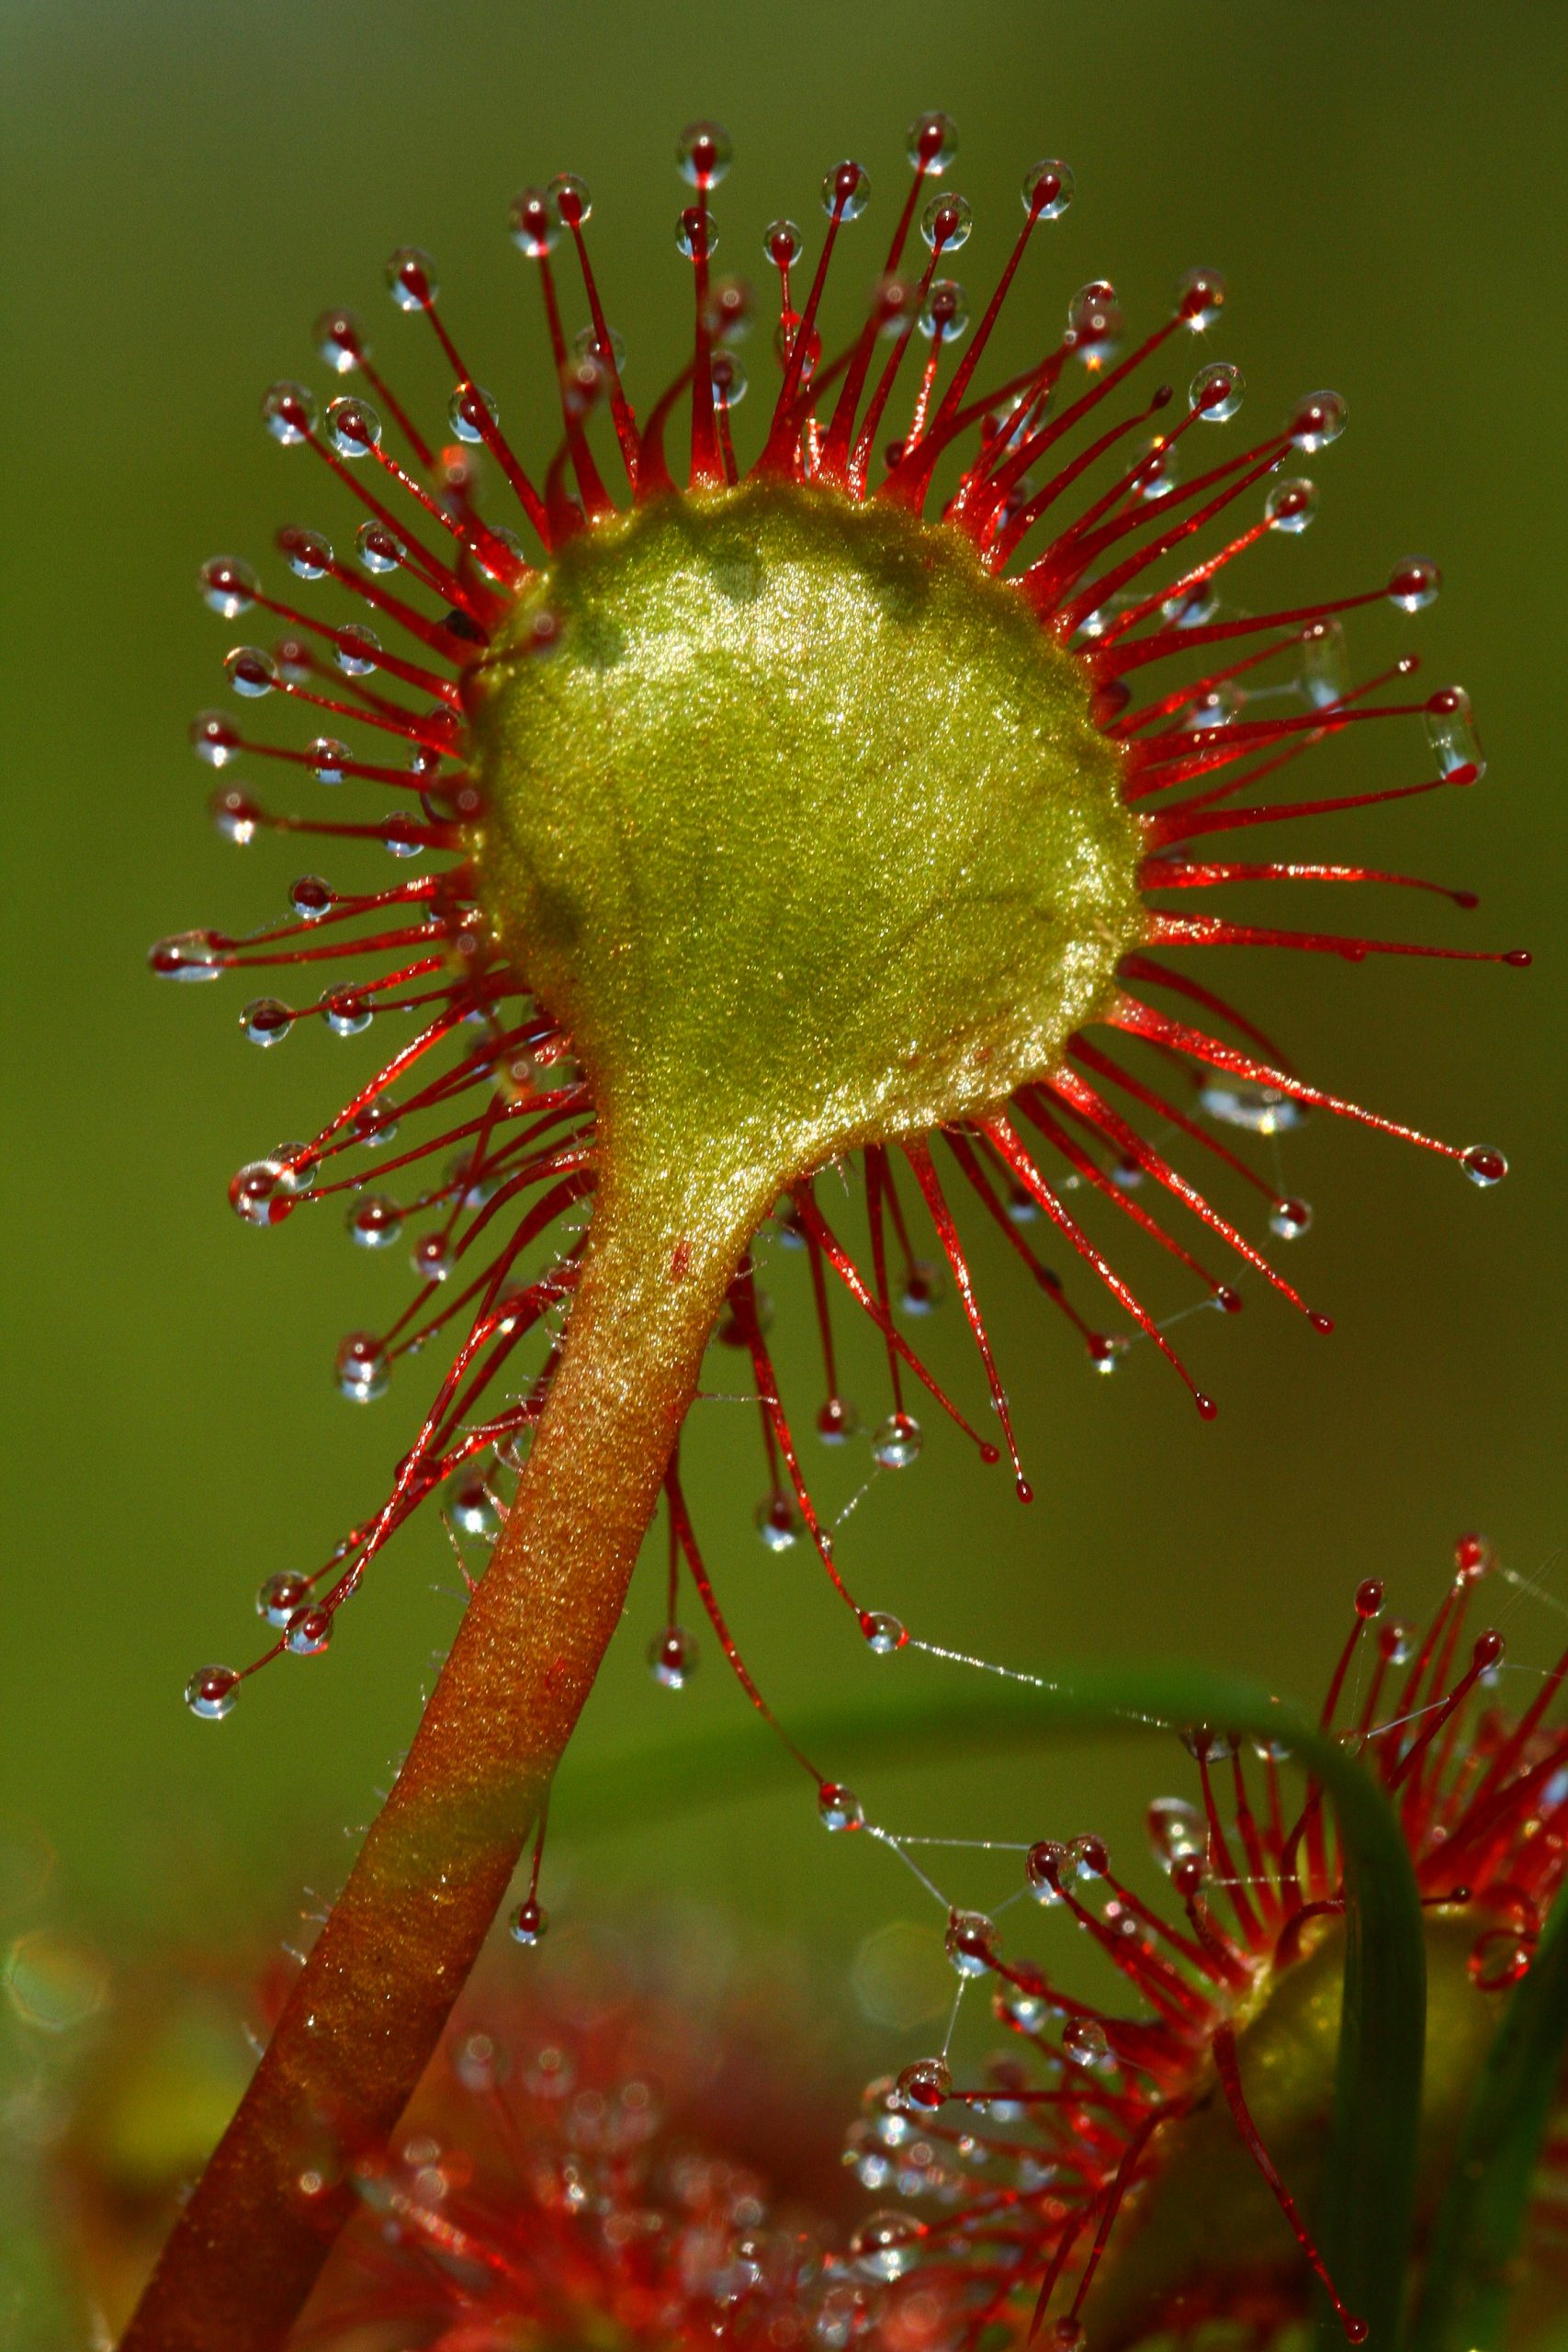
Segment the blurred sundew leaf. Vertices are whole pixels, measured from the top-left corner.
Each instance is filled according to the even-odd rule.
[[[1318,2241],[1345,2306],[1365,2322],[1371,2345],[1392,2346],[1398,2331],[1413,2223],[1426,2024],[1426,1965],[1418,1894],[1408,1850],[1382,1792],[1349,1754],[1263,1687],[1192,1667],[1077,1669],[1054,1677],[1048,1687],[988,1676],[986,1694],[870,1711],[836,1710],[791,1723],[792,1736],[807,1753],[896,1765],[1078,1733],[1175,1731],[1207,1724],[1278,1745],[1320,1781],[1333,1804],[1344,1859],[1346,1939],[1341,2023],[1325,2209],[1319,2217]],[[774,1779],[784,1752],[750,1726],[570,1775],[557,1816],[585,1833],[625,1826],[628,1792],[635,1790],[639,1821],[745,1796]],[[1325,2299],[1318,2326],[1323,2346],[1342,2346],[1343,2335]]]
[[[1512,1994],[1473,2094],[1428,2250],[1423,2293],[1410,2335],[1411,2352],[1495,2352],[1504,2340],[1516,2265],[1543,2138],[1560,2091],[1568,2041],[1568,1894],[1559,1895],[1529,1970]]]

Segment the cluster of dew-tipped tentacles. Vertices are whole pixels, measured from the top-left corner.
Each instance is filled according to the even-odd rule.
[[[1302,2211],[1303,2130],[1274,2162],[1266,2124],[1269,2065],[1252,2031],[1295,1977],[1329,1960],[1345,1903],[1337,1836],[1319,1787],[1279,1752],[1209,1728],[1186,1736],[1195,1788],[1146,1806],[1155,1879],[1093,1834],[1032,1841],[919,1835],[863,1819],[863,1842],[897,1857],[942,1911],[957,1993],[942,2051],[871,2082],[843,2158],[871,2208],[847,2233],[778,2179],[736,2158],[736,2120],[748,2146],[769,2145],[765,2081],[735,2094],[736,2048],[720,2023],[638,2003],[626,1983],[561,2011],[558,1977],[533,1984],[528,2002],[494,1982],[467,2008],[400,2135],[354,2164],[363,2211],[333,2261],[310,2338],[331,2346],[355,2327],[397,2321],[413,2342],[503,2346],[527,2328],[614,2327],[626,2341],[947,2352],[1037,2338],[1056,2347],[1193,2336],[1226,2323],[1268,2344],[1306,2315],[1322,2264]],[[1456,2001],[1487,2041],[1507,1992],[1524,1979],[1568,1867],[1568,1733],[1560,1708],[1568,1655],[1559,1656],[1521,1706],[1505,1695],[1505,1643],[1466,1623],[1485,1579],[1533,1592],[1478,1536],[1461,1536],[1450,1584],[1424,1631],[1387,1614],[1379,1580],[1358,1585],[1351,1627],[1321,1702],[1320,1724],[1359,1753],[1393,1806],[1442,1954],[1432,1953],[1432,1991],[1451,2029]],[[1182,2143],[1182,2123],[1205,2117],[1234,2138],[1280,2216],[1218,2249],[1214,2146]],[[1536,2188],[1525,2265],[1552,2280],[1568,2266],[1568,2143],[1550,2134]],[[1128,2297],[1118,2269],[1185,2175],[1204,2219]],[[1016,1864],[1017,1886],[987,1915],[958,1905],[931,1873],[998,1859]],[[986,1994],[1002,2046],[967,2068],[952,2050],[958,2016]],[[1062,1941],[1090,1943],[1122,1985],[1116,1997],[1077,1991],[1085,1971],[1060,1968]],[[694,2130],[691,2095],[717,2069],[732,2085]],[[1042,1905],[1034,1934],[1005,1917]],[[1005,1668],[935,1651],[993,1678]],[[1313,2032],[1299,2001],[1289,2032]],[[1051,1967],[1031,1953],[1058,1944]]]
[[[1301,2211],[1303,2134],[1271,2154],[1262,2116],[1269,2070],[1249,2030],[1297,1973],[1327,1958],[1345,1906],[1338,1838],[1320,1787],[1275,1749],[1212,1728],[1185,1736],[1196,1779],[1191,1796],[1156,1796],[1146,1810],[1155,1880],[1094,1834],[1023,1841],[920,1835],[861,1817],[862,1842],[896,1856],[942,1909],[957,1995],[941,2051],[870,2083],[843,2159],[873,2206],[848,2236],[781,2201],[773,2184],[681,2136],[670,2115],[700,2071],[674,2042],[651,2064],[625,2001],[588,2031],[491,1986],[454,2031],[408,2134],[355,2168],[365,2209],[329,2276],[322,2331],[397,2318],[423,2342],[511,2343],[513,2328],[588,2312],[636,2341],[926,2351],[1036,2339],[1077,2352],[1088,2326],[1098,2341],[1186,2340],[1215,2324],[1241,2324],[1261,2345],[1304,2317],[1318,2273],[1352,2342],[1365,2332],[1338,2301]],[[1457,2000],[1489,2038],[1503,1997],[1526,1976],[1568,1867],[1568,1728],[1560,1716],[1565,1651],[1520,1705],[1505,1696],[1503,1636],[1466,1623],[1486,1579],[1533,1591],[1475,1534],[1460,1538],[1447,1590],[1424,1630],[1385,1614],[1382,1582],[1362,1582],[1319,1720],[1361,1757],[1395,1811],[1425,1907],[1447,1943],[1432,1992],[1450,2030]],[[1280,2209],[1279,2223],[1214,2252],[1223,2216],[1208,2209],[1155,2284],[1119,2289],[1118,2265],[1187,2168],[1197,2204],[1213,2196],[1213,2158],[1180,2145],[1184,2120],[1217,2111]],[[1555,2278],[1568,2259],[1568,2143],[1552,2137],[1536,2185],[1528,2263]],[[989,1915],[962,1906],[931,1873],[1011,1860],[1018,1883]],[[961,2007],[987,1994],[1003,2046],[967,2068],[952,2050]],[[1122,1987],[1114,1997],[1080,1991],[1063,1940],[1091,1943]],[[955,1665],[1039,1685],[1039,1678],[937,1650]],[[1005,1916],[1043,1906],[1034,1933]],[[1311,2032],[1299,2001],[1288,2032]]]
[[[694,198],[677,226],[695,289],[692,359],[639,423],[585,248],[589,192],[570,175],[515,198],[511,233],[536,271],[562,437],[540,484],[529,477],[442,315],[430,256],[403,248],[387,265],[393,305],[425,321],[453,373],[446,445],[432,439],[387,383],[352,312],[326,313],[316,335],[327,368],[368,385],[321,406],[302,384],[275,383],[261,404],[269,433],[318,462],[364,511],[351,560],[310,526],[279,530],[277,549],[296,579],[333,584],[377,622],[319,620],[231,557],[204,566],[202,593],[222,618],[265,613],[285,633],[227,653],[229,683],[244,701],[280,696],[333,730],[293,743],[259,739],[221,710],[194,722],[197,755],[225,772],[238,760],[276,760],[326,785],[401,796],[388,817],[277,815],[232,782],[213,801],[219,829],[240,844],[270,831],[378,845],[428,870],[380,889],[344,890],[311,874],[292,885],[289,920],[241,937],[203,930],[160,943],[152,968],[176,980],[303,967],[320,995],[249,1003],[243,1029],[266,1046],[313,1018],[342,1036],[406,1016],[407,1038],[309,1141],[281,1145],[234,1177],[231,1204],[253,1225],[276,1226],[309,1198],[344,1197],[354,1238],[373,1249],[411,1238],[417,1290],[390,1328],[344,1340],[336,1375],[350,1398],[379,1397],[400,1359],[440,1346],[447,1363],[386,1497],[314,1573],[278,1573],[259,1595],[277,1653],[319,1654],[373,1557],[422,1501],[441,1491],[457,1530],[492,1532],[549,1390],[595,1182],[594,1105],[564,1033],[522,989],[480,908],[468,847],[482,796],[466,759],[465,680],[525,586],[569,539],[633,504],[737,481],[732,417],[746,383],[735,345],[753,314],[750,288],[713,274],[711,193],[729,162],[724,133],[696,124],[678,150]],[[1222,574],[1266,533],[1298,533],[1313,516],[1313,486],[1280,469],[1338,437],[1346,405],[1330,391],[1304,398],[1280,430],[1180,481],[1177,463],[1240,406],[1239,369],[1205,361],[1182,404],[1166,383],[1130,406],[1130,380],[1175,339],[1213,327],[1225,295],[1213,272],[1189,276],[1172,314],[1122,358],[1114,289],[1096,281],[1072,298],[1063,334],[1004,382],[977,374],[1034,232],[1067,210],[1071,172],[1043,161],[1023,181],[1024,225],[972,335],[964,289],[942,270],[971,232],[966,201],[932,188],[954,155],[953,123],[932,113],[910,127],[912,176],[864,323],[829,360],[818,325],[834,251],[868,206],[867,173],[845,161],[821,185],[827,227],[802,300],[805,237],[790,220],[773,221],[761,242],[778,281],[780,385],[750,475],[898,505],[959,531],[1055,639],[1077,654],[1144,828],[1143,888],[1154,894],[1257,879],[1427,884],[1356,865],[1251,863],[1214,853],[1221,835],[1474,782],[1483,765],[1462,689],[1390,702],[1413,658],[1354,685],[1343,682],[1340,613],[1384,600],[1414,613],[1438,593],[1437,566],[1407,559],[1380,585],[1310,606],[1254,616],[1220,602]],[[1483,1185],[1506,1172],[1498,1152],[1442,1143],[1311,1086],[1242,1014],[1152,950],[1274,944],[1345,956],[1468,952],[1252,926],[1151,908],[1145,948],[1125,957],[1109,1029],[1134,1060],[1080,1033],[1065,1065],[988,1117],[861,1156],[870,1266],[863,1272],[806,1180],[777,1211],[808,1257],[828,1385],[817,1431],[835,1444],[859,1426],[839,1386],[829,1299],[842,1295],[886,1343],[891,1408],[871,1440],[878,1465],[905,1466],[922,1442],[909,1399],[917,1383],[993,1462],[1001,1456],[952,1402],[896,1323],[890,1254],[903,1255],[907,1303],[925,1304],[931,1283],[909,1229],[918,1199],[971,1327],[1021,1496],[1029,1494],[950,1196],[969,1195],[1103,1367],[1122,1347],[1080,1311],[1024,1230],[1041,1216],[1187,1379],[1176,1350],[1067,1205],[1093,1195],[1173,1256],[1223,1308],[1239,1301],[1132,1193],[1144,1177],[1297,1306],[1297,1292],[1133,1122],[1186,1140],[1262,1195],[1275,1233],[1291,1238],[1308,1216],[1197,1115],[1264,1130],[1317,1104],[1446,1155]],[[750,1261],[737,1271],[723,1333],[751,1365],[768,1467],[764,1540],[810,1539],[873,1647],[897,1645],[903,1629],[854,1600],[840,1578],[779,1395]],[[1257,788],[1290,760],[1355,724],[1412,715],[1424,720],[1435,771],[1421,780],[1331,800],[1260,800]],[[742,1679],[682,1502],[678,1459],[667,1476],[671,1575],[682,1561]],[[198,1716],[222,1717],[254,1663],[199,1670],[186,1695]],[[575,335],[564,322],[554,254],[574,248],[589,319]],[[694,1655],[672,1603],[653,1669],[678,1685]],[[1230,537],[1200,536],[1265,481],[1262,514]],[[689,394],[690,457],[679,484],[665,447]],[[513,529],[486,499],[483,468],[513,502]],[[417,1188],[400,1202],[382,1187],[394,1170]],[[1176,1101],[1162,1063],[1199,1090]]]
[[[1081,2313],[1128,2200],[1164,2170],[1182,2122],[1219,2100],[1281,2213],[1281,2238],[1228,2267],[1197,2242],[1162,2324],[1195,2332],[1213,2320],[1245,2319],[1263,2341],[1305,2312],[1314,2270],[1352,2343],[1366,2330],[1341,2303],[1301,2211],[1251,2113],[1245,2079],[1247,2024],[1345,1913],[1342,1864],[1321,1787],[1311,1781],[1292,1799],[1277,1748],[1208,1727],[1183,1736],[1199,1774],[1198,1800],[1159,1797],[1147,1809],[1148,1838],[1170,1892],[1150,1903],[1118,1871],[1101,1836],[1041,1839],[1020,1849],[1025,1894],[1070,1918],[1123,1980],[1133,2008],[1077,1997],[982,1912],[949,1907],[945,1948],[961,1981],[987,1980],[1010,2044],[973,2084],[956,2080],[944,2051],[872,2084],[846,2151],[863,2185],[936,2210],[882,2209],[863,2224],[858,2243],[874,2273],[891,2279],[915,2268],[964,2320],[953,2340],[973,2345],[1006,2312],[1033,2332],[1053,2307],[1055,2344],[1072,2352],[1085,2340]],[[1450,1926],[1469,1996],[1483,2005],[1524,1978],[1568,1867],[1568,1727],[1551,1718],[1568,1668],[1563,1652],[1521,1708],[1499,1698],[1506,1643],[1493,1626],[1465,1637],[1475,1589],[1498,1568],[1493,1546],[1472,1533],[1457,1542],[1451,1582],[1424,1631],[1385,1614],[1382,1581],[1363,1581],[1322,1704],[1319,1722],[1358,1752],[1394,1808],[1427,1910]],[[1537,2204],[1537,2252],[1561,2264],[1565,2189],[1562,2146],[1551,2141]],[[931,1854],[867,1823],[925,1882]]]

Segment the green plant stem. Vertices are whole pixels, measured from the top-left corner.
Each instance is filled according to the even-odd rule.
[[[1333,2126],[1316,2235],[1345,2305],[1367,2323],[1369,2345],[1385,2352],[1396,2342],[1414,2219],[1426,2020],[1425,1947],[1415,1873],[1399,1826],[1382,1792],[1349,1753],[1260,1687],[1190,1667],[1108,1668],[1066,1668],[1043,1687],[987,1675],[985,1693],[874,1713],[826,1712],[791,1724],[793,1736],[830,1770],[839,1758],[906,1763],[989,1747],[1033,1745],[1043,1735],[1124,1730],[1167,1732],[1202,1724],[1282,1744],[1325,1788],[1340,1833],[1345,1884],[1345,1960]],[[777,1753],[749,1731],[710,1737],[637,1762],[640,1819],[748,1793],[777,1770]],[[611,1792],[626,1776],[613,1764],[581,1777],[563,1792],[562,1821],[607,1822]],[[1325,2300],[1318,2327],[1324,2346],[1342,2346],[1343,2336]]]
[[[602,1182],[563,1353],[505,1527],[473,1596],[397,1781],[297,1983],[244,2099],[172,2234],[123,2340],[122,2352],[277,2352],[355,2201],[347,2168],[390,2132],[421,2076],[493,1919],[614,1630],[714,1322],[749,1227],[721,1218],[673,1217],[644,1196],[618,1197]]]
[[[1528,1973],[1513,1992],[1472,2098],[1428,2248],[1422,2299],[1411,2333],[1411,2352],[1496,2352],[1503,2343],[1515,2268],[1545,2131],[1561,2094],[1568,2027],[1568,1894],[1560,1894]]]

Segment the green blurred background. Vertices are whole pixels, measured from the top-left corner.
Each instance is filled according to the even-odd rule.
[[[1440,557],[1446,594],[1415,624],[1376,608],[1352,632],[1367,667],[1411,642],[1472,692],[1492,766],[1484,785],[1320,832],[1311,853],[1408,865],[1483,892],[1480,914],[1358,899],[1372,928],[1537,948],[1531,974],[1376,960],[1356,969],[1260,956],[1225,970],[1323,1082],[1454,1138],[1502,1144],[1515,1175],[1484,1196],[1433,1159],[1318,1121],[1285,1141],[1286,1173],[1318,1212],[1288,1267],[1339,1321],[1327,1344],[1253,1289],[1245,1316],[1185,1325],[1193,1367],[1223,1408],[1205,1429],[1146,1347],[1102,1382],[979,1239],[986,1297],[1040,1499],[1028,1513],[942,1430],[905,1477],[881,1477],[844,1532],[850,1581],[930,1638],[1039,1668],[1066,1657],[1190,1652],[1314,1692],[1359,1577],[1384,1573],[1407,1608],[1431,1601],[1456,1532],[1479,1524],[1547,1598],[1499,1592],[1518,1667],[1540,1666],[1563,1608],[1561,1391],[1563,492],[1561,108],[1568,18],[1551,6],[1122,0],[1122,6],[799,0],[789,10],[585,0],[570,6],[215,0],[99,7],[11,0],[4,11],[7,494],[7,1566],[1,1657],[6,1937],[51,1922],[117,1953],[251,1911],[286,1933],[299,1882],[329,1883],[415,1719],[422,1677],[455,1623],[451,1566],[434,1519],[399,1541],[321,1665],[269,1670],[220,1731],[189,1719],[179,1689],[197,1662],[250,1655],[257,1581],[319,1555],[381,1487],[423,1390],[413,1367],[367,1412],[336,1398],[330,1354],[343,1329],[388,1318],[404,1261],[366,1261],[330,1214],[260,1236],[229,1215],[222,1187],[240,1160],[319,1122],[354,1053],[306,1033],[264,1058],[237,1036],[238,983],[209,993],[153,986],[145,943],[189,923],[258,923],[306,858],[235,852],[210,833],[184,722],[221,693],[225,631],[196,597],[196,566],[217,548],[266,556],[277,519],[348,531],[343,504],[261,433],[256,394],[277,373],[313,373],[310,320],[330,300],[363,307],[395,379],[435,389],[419,337],[380,291],[385,252],[412,240],[438,256],[450,322],[512,424],[544,386],[536,298],[503,232],[514,187],[571,167],[594,190],[596,258],[642,402],[670,374],[687,327],[690,275],[673,249],[675,130],[700,112],[728,123],[739,160],[718,202],[722,265],[761,275],[760,228],[782,210],[820,233],[819,175],[852,152],[882,200],[844,284],[874,266],[914,111],[942,104],[964,133],[954,174],[980,220],[961,274],[981,290],[1016,227],[1020,172],[1042,153],[1073,162],[1078,201],[1032,257],[1012,332],[1053,334],[1077,284],[1111,276],[1135,328],[1194,262],[1224,268],[1232,301],[1207,351],[1243,362],[1254,428],[1313,385],[1344,390],[1352,427],[1317,467],[1324,511],[1301,546],[1269,547],[1243,594],[1359,587],[1412,548]],[[725,1898],[766,1930],[799,1930],[843,1977],[870,1933],[920,1908],[885,1856],[822,1835],[802,1785],[667,1826],[591,1840],[572,1825],[570,1767],[547,1894],[637,1903],[646,1885]],[[714,1404],[694,1436],[693,1483],[710,1563],[749,1656],[781,1712],[937,1688],[944,1668],[868,1657],[803,1550],[771,1557],[750,1530],[762,1477],[750,1415]],[[1100,1752],[886,1771],[862,1793],[896,1825],[1026,1836],[1131,1817],[1151,1761]],[[660,1606],[651,1562],[581,1736],[598,1759],[739,1721],[742,1701],[712,1656],[681,1699],[654,1689],[641,1661]],[[805,1261],[774,1256],[768,1273],[786,1392],[815,1404]],[[1424,773],[1415,724],[1338,747],[1313,786],[1360,789]],[[931,1346],[967,1400],[982,1393],[950,1302]],[[830,1504],[855,1483],[839,1459],[823,1475]]]

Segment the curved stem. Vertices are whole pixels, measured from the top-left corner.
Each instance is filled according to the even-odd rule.
[[[1508,2338],[1511,2301],[1521,2272],[1520,2251],[1540,2173],[1544,2138],[1560,2102],[1564,2050],[1568,2045],[1568,1895],[1559,1895],[1529,1969],[1511,1996],[1470,2107],[1429,2245],[1421,2301],[1408,2337],[1412,2352],[1495,2352]]]
[[[301,1974],[243,2102],[172,2235],[122,2341],[122,2352],[267,2352],[282,2344],[355,2199],[347,2173],[355,2156],[390,2132],[421,2077],[497,1911],[613,1632],[716,1317],[752,1220],[728,1201],[718,1216],[655,1188],[617,1187],[604,1170],[559,1366],[503,1532],[473,1596],[400,1773]]]

